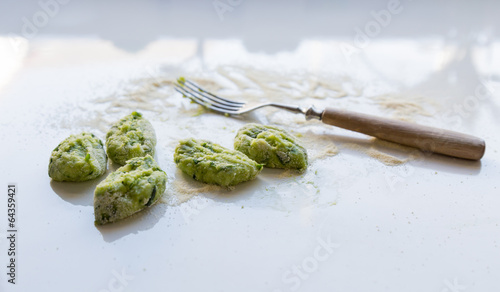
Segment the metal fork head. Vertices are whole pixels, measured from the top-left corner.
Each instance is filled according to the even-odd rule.
[[[213,94],[205,90],[197,85],[193,82],[180,77],[175,85],[175,90],[180,93],[185,97],[189,98],[194,102],[199,104],[202,106],[221,113],[233,115],[240,114],[242,108],[246,103],[242,102],[238,102],[223,98]]]
[[[267,106],[271,106],[297,113],[301,113],[305,115],[307,120],[312,119],[321,119],[322,111],[318,111],[312,106],[308,108],[304,108],[296,105],[283,104],[279,103],[271,102],[256,104],[248,104],[244,102],[239,102],[220,97],[209,92],[200,87],[193,82],[180,77],[175,85],[175,90],[184,96],[189,98],[194,102],[199,104],[204,107],[226,115],[237,115],[246,113]]]

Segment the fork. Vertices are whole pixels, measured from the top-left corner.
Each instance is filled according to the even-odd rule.
[[[306,107],[270,102],[253,105],[220,97],[205,90],[193,82],[180,77],[175,85],[175,90],[188,98],[204,107],[226,115],[240,115],[267,106],[271,106],[287,110],[291,112],[304,114],[307,120],[315,119],[327,124],[372,136],[385,140],[416,148],[426,152],[437,153],[453,157],[479,161],[483,157],[485,150],[485,141],[480,138],[458,132],[431,127],[403,121],[385,118],[328,107],[323,110],[318,110],[314,106]]]

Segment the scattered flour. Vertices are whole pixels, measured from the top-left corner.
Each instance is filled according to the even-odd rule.
[[[373,97],[372,98],[384,111],[388,111],[392,113],[393,118],[409,121],[414,121],[415,118],[419,116],[431,116],[431,115],[426,107],[435,106],[437,105],[432,101],[421,97],[413,97],[403,96],[400,94],[386,94]]]
[[[375,138],[370,138],[366,144],[362,144],[346,143],[342,144],[342,147],[361,152],[366,154],[371,157],[388,166],[396,166],[401,165],[410,161],[414,160],[418,157],[417,153],[421,153],[417,149],[386,141]]]
[[[215,142],[224,135],[233,136],[237,129],[249,121],[266,123],[278,125],[298,136],[308,152],[309,160],[312,166],[316,161],[337,155],[344,148],[350,148],[377,160],[386,165],[395,166],[403,164],[413,159],[415,149],[376,139],[372,139],[365,143],[356,144],[343,142],[334,135],[336,129],[316,121],[306,121],[303,116],[272,108],[264,108],[250,115],[232,118],[223,117],[190,102],[175,91],[173,86],[177,77],[186,76],[207,90],[228,98],[250,102],[258,102],[269,101],[296,104],[312,103],[316,100],[321,107],[329,105],[333,101],[341,97],[344,104],[363,98],[363,87],[346,76],[314,75],[304,72],[286,72],[260,71],[253,68],[224,66],[204,75],[194,74],[174,67],[146,77],[119,83],[116,92],[93,98],[88,106],[80,105],[71,115],[67,114],[54,123],[65,124],[98,131],[100,137],[104,137],[110,125],[123,116],[135,110],[142,112],[154,125],[160,142],[157,147],[164,153],[171,153],[177,141],[190,135],[212,137]],[[395,118],[412,120],[418,116],[430,115],[426,109],[431,103],[421,98],[401,98],[396,95],[380,95],[367,99],[374,101],[383,109],[391,111]],[[198,194],[216,193],[227,190],[219,187],[191,182],[181,177],[169,180],[169,197],[164,198],[164,202],[174,205],[182,204]],[[296,176],[295,172],[284,171],[281,177]],[[159,161],[159,165],[173,163],[169,157],[167,161]],[[213,129],[226,129],[218,133]],[[348,96],[355,98],[344,98]]]
[[[165,193],[172,195],[170,197],[166,196],[162,197],[162,202],[171,205],[179,205],[189,200],[193,197],[199,194],[206,193],[211,193],[224,191],[228,191],[228,188],[224,188],[219,186],[200,183],[195,181],[193,182],[189,182],[181,178],[177,178],[173,180],[169,180],[169,184],[168,189],[170,190]]]
[[[301,140],[305,147],[308,151],[309,162],[312,163],[317,160],[337,155],[339,152],[339,150],[335,143],[333,138],[328,135],[320,134],[316,134],[309,131],[301,135]]]

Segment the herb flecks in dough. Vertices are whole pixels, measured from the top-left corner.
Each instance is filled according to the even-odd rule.
[[[141,116],[143,115],[137,112],[134,112],[126,116],[113,125],[106,135],[106,142],[107,154],[112,161],[123,166],[129,159],[136,157],[143,157],[149,154],[153,156],[154,154],[156,143],[156,134],[150,122]]]
[[[307,167],[308,162],[306,149],[298,143],[297,139],[283,129],[276,127],[251,123],[246,125],[239,130],[235,138],[234,147],[235,149],[244,153],[252,159],[270,168],[296,169],[303,172]]]
[[[146,157],[139,157],[131,159],[124,165],[111,174],[97,186],[94,195],[94,204],[95,224],[100,225],[113,222],[127,217],[157,202],[165,190],[166,186],[167,176],[159,167],[151,156],[147,155]]]
[[[50,158],[48,174],[54,181],[70,181],[75,182],[91,180],[100,176],[106,171],[107,158],[104,150],[102,141],[90,133],[85,132],[77,135],[71,135],[60,143],[53,151]]]
[[[181,141],[175,150],[174,156],[174,160],[177,165],[183,172],[197,180],[205,183],[226,186],[233,186],[240,183],[254,179],[261,171],[262,165],[254,161],[241,152],[225,148],[217,144],[203,140],[197,140],[193,138]]]

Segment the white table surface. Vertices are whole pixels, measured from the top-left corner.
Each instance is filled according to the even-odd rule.
[[[36,38],[14,43],[6,34],[0,38],[0,74],[1,180],[3,193],[10,182],[18,186],[17,285],[9,284],[3,267],[0,274],[0,291],[217,291],[499,291],[500,255],[500,193],[498,189],[499,166],[500,44],[488,34],[385,38],[372,37],[369,44],[347,59],[340,47],[353,43],[351,36],[301,37],[295,48],[273,52],[255,52],[240,38],[159,37],[134,51],[126,50],[101,37],[84,35],[50,35],[41,33]],[[314,98],[292,91],[289,96],[257,96],[306,105],[313,104],[320,108],[328,105],[392,117],[400,111],[383,106],[376,96],[392,96],[406,102],[414,101],[426,108],[429,115],[414,113],[409,116],[415,122],[456,130],[485,138],[487,147],[484,158],[478,163],[435,155],[424,155],[397,166],[389,166],[369,155],[370,139],[365,136],[313,122],[303,124],[301,116],[264,110],[237,120],[212,113],[197,114],[199,108],[172,92],[169,84],[155,89],[150,85],[182,75],[215,80],[225,89],[221,91],[229,96],[253,93],[219,76],[221,72],[246,72],[250,70],[283,78],[312,80],[318,78],[343,86],[347,95],[338,99],[330,93]],[[169,176],[165,201],[136,216],[118,223],[96,228],[93,223],[92,195],[94,187],[104,177],[85,183],[52,183],[46,172],[51,150],[69,134],[89,130],[104,138],[105,131],[114,120],[136,108],[143,112],[152,122],[158,137],[156,160]],[[230,148],[236,129],[250,121],[280,125],[323,144],[311,145],[312,160],[308,171],[300,176],[267,169],[254,181],[237,186],[233,191],[203,189],[186,202],[188,194],[176,193],[182,185],[199,187],[177,170],[171,153],[179,139],[190,136],[212,140]],[[5,198],[0,206],[0,267],[7,264],[7,208]],[[127,95],[146,85],[143,102],[132,101]],[[377,149],[403,158],[409,157],[409,151],[383,147]],[[321,155],[321,148],[329,143],[338,146],[338,155]]]

